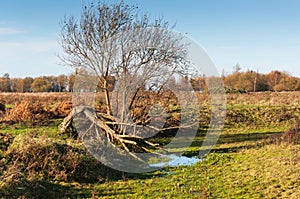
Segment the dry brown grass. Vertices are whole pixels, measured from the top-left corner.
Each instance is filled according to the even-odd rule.
[[[53,118],[62,118],[68,115],[72,108],[72,93],[0,93],[0,102],[6,106],[6,114],[4,111],[0,111],[0,121],[18,122],[23,121],[36,121],[47,120]],[[300,101],[300,92],[282,92],[278,93],[274,92],[263,92],[259,93],[231,94],[226,94],[228,107],[240,105],[242,107],[252,106],[269,107],[279,106],[282,107],[292,107],[296,108],[299,107]],[[144,108],[159,102],[166,107],[171,106],[175,107],[177,103],[176,98],[169,93],[167,91],[157,98],[147,92],[139,97],[140,98],[135,105],[135,116],[142,115],[149,111]],[[211,104],[209,94],[203,93],[197,93],[198,100],[201,107],[210,106]],[[104,95],[98,92],[95,97],[95,108],[103,112],[105,111],[104,100]],[[250,118],[246,117],[247,121]]]
[[[63,102],[59,102],[55,103],[51,109],[51,111],[55,117],[59,117],[63,118],[67,116],[70,112],[72,109],[72,103],[67,101],[61,101]]]
[[[71,101],[72,97],[72,94],[70,93],[0,93],[0,102],[4,103],[6,105],[12,105],[19,102],[19,103],[24,101],[37,102],[45,102],[49,104],[54,104],[55,102],[70,101]]]
[[[5,111],[0,111],[0,122],[10,122],[14,123],[21,122],[26,122],[37,123],[46,122],[50,119],[57,118],[62,118],[69,114],[72,108],[71,97],[73,96],[69,93],[0,93],[0,100],[5,107]]]
[[[227,101],[228,105],[251,105],[270,106],[295,106],[293,107],[299,106],[300,102],[300,92],[258,92],[256,93],[235,94],[226,94],[227,98]]]
[[[39,122],[48,120],[48,119],[53,117],[50,110],[43,103],[39,102],[34,102],[34,103],[27,101],[23,101],[25,102],[20,102],[15,104],[11,110],[9,110],[3,120],[3,121],[8,122]]]
[[[286,131],[281,134],[272,136],[268,139],[267,140],[268,143],[280,145],[285,144],[283,145],[289,144],[287,145],[291,144],[295,145],[300,144],[300,122],[298,121],[295,126]]]
[[[22,134],[14,138],[13,142],[9,146],[7,150],[3,150],[5,157],[0,162],[2,165],[0,168],[0,183],[1,181],[0,187],[13,186],[23,186],[29,183],[48,180],[69,182],[75,180],[79,181],[98,182],[102,180],[106,180],[107,177],[111,175],[116,175],[117,178],[119,174],[104,166],[89,155],[86,150],[76,145],[76,147],[68,144],[63,144],[45,136],[37,136],[33,134],[22,135]]]

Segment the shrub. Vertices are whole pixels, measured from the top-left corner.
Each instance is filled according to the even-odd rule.
[[[4,119],[4,121],[15,122],[13,123],[20,122],[37,122],[46,121],[53,117],[53,116],[50,111],[46,108],[44,104],[40,102],[36,102],[34,103],[27,101],[22,101],[24,102],[16,103],[13,107],[10,111],[9,111]]]
[[[55,117],[56,118],[63,118],[65,117],[71,112],[72,108],[72,103],[67,101],[64,101],[60,102],[56,102],[52,108],[51,111]]]

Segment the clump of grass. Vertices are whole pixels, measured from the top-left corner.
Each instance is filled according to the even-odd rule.
[[[72,103],[69,101],[64,101],[60,102],[56,102],[51,109],[51,111],[55,117],[56,118],[63,118],[65,117],[71,112],[72,108]]]
[[[58,143],[51,139],[44,136],[37,137],[32,134],[27,135],[20,135],[15,138],[13,142],[8,148],[4,156],[1,161],[1,172],[0,181],[1,187],[14,187],[27,186],[33,182],[54,181],[69,182],[73,181],[82,182],[95,182],[104,181],[110,175],[118,176],[116,172],[111,171],[99,162],[98,162],[93,158],[81,147]]]
[[[49,110],[47,110],[47,106],[46,108],[44,103],[38,102],[33,103],[29,101],[24,101],[19,103],[15,103],[15,104],[11,110],[7,112],[6,116],[4,119],[4,121],[15,123],[22,122],[36,122],[41,123],[39,122],[50,120],[48,119],[53,117],[53,116]]]
[[[6,151],[11,143],[12,143],[14,138],[13,137],[12,135],[8,134],[0,133],[0,151]]]
[[[295,126],[279,135],[275,135],[270,138],[270,142],[274,144],[300,144],[300,121],[298,121]]]
[[[72,103],[68,101],[55,102],[53,105],[48,102],[42,102],[38,101],[34,102],[24,100],[24,101],[20,102],[16,102],[9,110],[4,113],[0,111],[0,116],[3,115],[2,119],[0,121],[8,123],[16,123],[39,124],[47,122],[50,119],[59,118],[63,118],[65,117],[71,112],[72,108]]]
[[[282,140],[285,142],[293,144],[299,144],[300,142],[300,124],[299,121],[296,125],[296,126],[289,130],[285,132],[284,133],[282,136]]]

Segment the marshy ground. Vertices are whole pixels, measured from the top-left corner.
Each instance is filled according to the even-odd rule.
[[[105,167],[94,159],[85,149],[82,143],[68,134],[59,134],[57,126],[68,113],[71,99],[71,95],[51,94],[43,99],[43,95],[1,94],[0,98],[6,107],[6,112],[2,114],[2,121],[0,125],[0,159],[0,175],[1,185],[0,196],[4,198],[300,198],[300,138],[297,124],[300,112],[300,92],[290,93],[263,93],[227,94],[227,115],[224,128],[217,143],[209,154],[201,161],[191,166],[169,167],[151,173],[137,174],[122,173]],[[189,149],[184,152],[185,157],[197,156],[202,149],[201,145],[208,127],[210,113],[209,98],[203,94],[199,94],[199,99],[202,103],[200,127],[197,135]],[[151,140],[161,144],[168,143],[173,136],[160,136]],[[182,151],[179,147],[173,151]],[[177,107],[171,107],[175,112]]]

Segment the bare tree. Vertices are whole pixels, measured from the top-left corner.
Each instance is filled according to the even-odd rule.
[[[182,38],[173,34],[168,28],[168,23],[161,19],[150,21],[148,15],[142,15],[138,13],[139,9],[135,6],[129,6],[122,1],[112,5],[104,3],[91,4],[84,6],[79,22],[73,17],[66,18],[62,20],[60,42],[65,54],[60,59],[67,65],[76,68],[77,74],[76,78],[89,79],[93,75],[98,81],[96,86],[105,93],[105,97],[106,113],[98,113],[98,117],[101,121],[96,124],[104,131],[111,142],[115,140],[122,145],[124,149],[129,151],[127,144],[137,145],[142,142],[154,147],[155,145],[133,136],[132,121],[129,121],[132,116],[130,112],[138,98],[138,94],[148,88],[154,88],[158,90],[164,87],[169,78],[175,74],[186,73],[186,44],[181,42]],[[115,80],[115,93],[110,95],[108,83],[112,76]],[[61,127],[64,130],[72,117],[68,117]],[[86,71],[82,73],[79,71]]]

